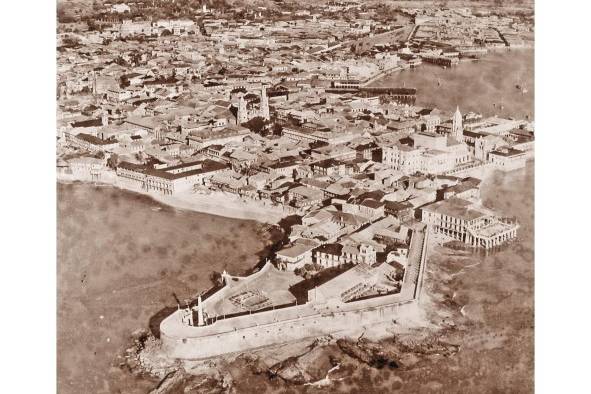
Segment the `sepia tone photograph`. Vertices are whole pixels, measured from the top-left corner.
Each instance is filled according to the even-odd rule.
[[[56,155],[56,391],[65,393],[534,393],[535,9],[531,0],[434,1],[156,0],[57,0],[55,61]]]

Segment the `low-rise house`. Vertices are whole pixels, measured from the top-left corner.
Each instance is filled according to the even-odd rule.
[[[313,250],[320,245],[316,240],[299,238],[293,243],[285,247],[276,253],[276,257],[280,268],[290,271],[292,271],[298,268],[302,268],[307,264],[311,264],[312,262]]]
[[[468,200],[476,200],[480,199],[480,190],[481,180],[471,177],[469,177],[462,180],[455,185],[444,188],[441,193],[444,200],[453,197],[461,198]]]
[[[368,244],[350,245],[344,245],[340,243],[328,243],[317,248],[314,253],[315,263],[325,268],[329,268],[351,263],[355,264],[364,263],[370,265],[374,264],[376,261],[376,251],[374,247]]]
[[[384,203],[371,199],[365,199],[362,201],[357,203],[351,202],[347,202],[343,204],[342,208],[343,212],[361,216],[367,218],[372,221],[380,218],[384,216],[385,212]]]
[[[321,204],[324,199],[324,193],[319,190],[304,186],[298,186],[293,188],[288,191],[288,197],[291,202],[298,208],[310,206],[317,205]]]
[[[358,145],[355,147],[356,155],[358,159],[370,160],[374,160],[374,151],[381,159],[381,149],[374,141],[367,143]]]
[[[319,175],[329,176],[342,175],[340,176],[346,175],[346,164],[338,160],[332,159],[327,159],[311,164],[311,168],[314,174]]]
[[[240,194],[244,187],[247,186],[247,178],[239,173],[232,171],[225,171],[225,172],[216,174],[209,179],[209,183],[212,187],[216,187],[220,190],[231,193]]]
[[[280,175],[293,178],[295,172],[300,164],[296,162],[290,161],[279,161],[262,167],[263,171],[273,174]]]
[[[394,201],[384,201],[384,210],[385,214],[390,215],[398,219],[403,222],[409,220],[413,218],[414,210],[412,204],[406,201],[400,201],[402,202]]]

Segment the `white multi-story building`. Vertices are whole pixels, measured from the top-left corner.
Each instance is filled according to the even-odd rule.
[[[412,134],[413,146],[403,144],[398,142],[391,146],[383,148],[382,153],[382,159],[383,163],[405,174],[411,174],[417,172],[421,172],[435,174],[441,174],[452,170],[457,166],[467,163],[471,160],[470,152],[466,144],[444,135],[426,132]]]
[[[429,225],[433,232],[467,244],[476,247],[482,247],[487,249],[502,245],[516,237],[519,224],[514,220],[510,220],[497,217],[492,211],[474,202],[459,198],[453,197],[427,205],[421,209],[421,221]]]
[[[510,171],[522,168],[524,168],[526,163],[526,152],[508,147],[503,147],[495,150],[489,153],[489,161],[494,164],[497,169],[504,171]]]

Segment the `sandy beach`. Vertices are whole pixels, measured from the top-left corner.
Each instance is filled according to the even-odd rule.
[[[131,187],[119,181],[116,175],[108,173],[98,181],[94,181],[67,174],[58,174],[57,181],[63,183],[82,182],[119,188],[130,192],[137,193],[150,197],[156,201],[174,208],[210,214],[230,218],[246,220],[254,220],[260,222],[272,224],[276,224],[284,217],[290,215],[280,207],[271,206],[261,201],[245,200],[235,195],[223,192],[211,192],[207,194],[199,194],[191,192],[185,192],[172,195],[165,195],[153,192],[149,192],[136,188]]]

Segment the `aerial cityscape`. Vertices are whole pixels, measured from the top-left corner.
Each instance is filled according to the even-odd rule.
[[[57,306],[57,392],[72,393],[200,393],[327,392],[378,393],[533,392],[533,324],[534,20],[533,3],[525,1],[344,1],[296,2],[285,0],[244,2],[188,0],[102,1],[68,0],[57,2]]]

